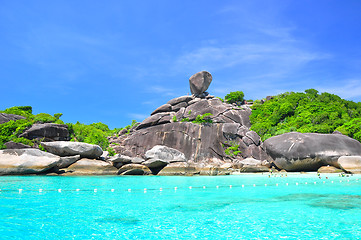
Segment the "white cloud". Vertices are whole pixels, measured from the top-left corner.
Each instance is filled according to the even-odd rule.
[[[328,88],[324,88],[320,87],[320,92],[327,92],[332,93],[338,95],[343,98],[347,99],[356,98],[360,98],[361,96],[361,79],[348,79],[350,80],[338,81],[337,80],[338,86]]]

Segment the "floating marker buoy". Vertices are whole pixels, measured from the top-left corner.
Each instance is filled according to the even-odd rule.
[[[295,184],[298,185],[298,183]]]
[[[316,184],[316,182],[313,183]]]
[[[253,184],[253,188],[254,187],[257,185]]]
[[[232,188],[232,185],[228,186],[231,188]]]
[[[305,182],[306,185],[309,183]]]
[[[288,186],[288,183],[285,184]]]
[[[43,190],[44,189],[39,189],[39,192],[42,192]]]
[[[177,187],[174,187],[174,190],[177,190]]]
[[[331,181],[331,183],[334,183],[334,181]]]
[[[97,189],[94,189],[94,192],[97,192]]]
[[[276,183],[276,187],[277,186],[280,184]]]
[[[160,188],[160,192],[161,191],[164,189]]]
[[[207,188],[205,187],[207,186],[203,186],[203,189]]]
[[[343,180],[338,181],[341,183],[342,181]]]
[[[216,186],[217,190],[219,187],[220,186]]]
[[[128,189],[128,192],[131,192],[131,189]]]
[[[58,192],[61,192],[61,189],[58,189]]]
[[[244,185],[242,185],[242,188],[244,188]]]
[[[189,189],[192,189],[192,186],[189,186]]]
[[[114,192],[114,189],[111,189],[111,192]]]
[[[322,182],[325,183],[325,181]]]
[[[267,184],[264,185],[267,186]]]
[[[77,192],[81,190],[80,189],[76,189]]]
[[[22,190],[24,189],[19,189],[19,193],[22,193]]]

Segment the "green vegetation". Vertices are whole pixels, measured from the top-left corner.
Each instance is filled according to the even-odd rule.
[[[175,114],[172,119],[174,121],[172,122],[177,122],[177,118]]]
[[[226,144],[230,144],[230,146],[228,146],[225,150],[225,154],[230,157],[234,157],[241,153],[241,151],[239,149],[239,145],[234,142],[230,141],[232,142],[226,142]],[[224,145],[223,146],[224,148]]]
[[[191,122],[194,123],[198,124],[207,123],[213,123],[213,122],[210,117],[210,116],[214,115],[210,113],[206,113],[202,115],[197,115],[195,120]]]
[[[19,106],[6,109],[0,112],[3,113],[20,115],[26,118],[15,121],[11,121],[1,124],[0,125],[0,149],[5,149],[6,147],[4,144],[9,141],[17,142],[32,146],[36,143],[41,150],[40,139],[31,140],[18,136],[35,123],[50,123],[65,124],[60,118],[63,114],[61,113],[57,113],[52,116],[46,113],[41,113],[34,115],[32,113],[32,107],[28,106]],[[116,128],[112,130],[105,124],[100,122],[88,125],[77,122],[76,124],[68,123],[68,128],[70,135],[72,141],[76,141],[99,145],[104,150],[109,150],[110,155],[115,154],[114,150],[109,145],[107,137],[116,134],[123,129],[127,129],[129,134],[130,129],[135,126],[137,123],[134,119],[131,124],[123,128]]]
[[[232,103],[236,103],[237,105],[241,105],[244,99],[244,93],[240,91],[235,91],[237,92],[231,92],[225,96],[225,98],[226,102],[232,104]]]
[[[276,96],[262,105],[259,101],[255,101],[252,107],[252,113],[250,118],[252,125],[251,129],[257,132],[263,140],[273,136],[288,132],[296,131],[304,133],[308,132],[321,133],[331,133],[336,130],[342,133],[361,141],[361,131],[360,127],[361,119],[361,102],[357,103],[345,100],[336,95],[328,93],[323,93],[319,94],[317,90],[313,89],[308,89],[303,93],[287,92]]]

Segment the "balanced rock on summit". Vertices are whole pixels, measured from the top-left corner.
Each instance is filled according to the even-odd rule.
[[[197,96],[203,93],[207,90],[209,86],[212,81],[212,76],[209,72],[205,71],[201,71],[191,76],[189,80],[191,93],[196,96]]]

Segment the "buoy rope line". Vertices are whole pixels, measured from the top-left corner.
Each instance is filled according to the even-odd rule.
[[[188,189],[186,190],[199,189],[225,189],[242,188],[267,187],[291,186],[308,185],[312,186],[312,185],[332,183],[330,184],[339,183],[359,182],[359,179],[333,180],[328,179],[325,181],[302,182],[282,183],[276,183],[268,184],[270,183],[258,184],[253,184],[231,185],[219,185],[210,187],[204,186],[199,186],[177,187],[155,188],[147,188],[139,189],[141,188],[134,189],[128,188],[130,189],[0,189],[0,193],[5,192],[17,192],[20,194],[24,192],[37,192],[41,193],[48,192],[95,192],[93,193],[102,192],[142,192],[146,193],[148,191],[158,191],[162,192],[164,190],[172,190],[174,191]]]

